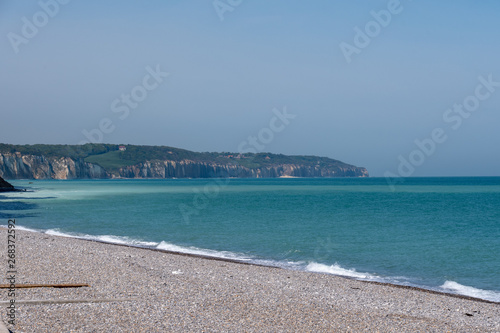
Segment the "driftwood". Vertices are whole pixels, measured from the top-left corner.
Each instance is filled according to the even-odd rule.
[[[90,287],[90,285],[86,284],[15,284],[15,288],[17,289],[24,288],[73,288],[86,287]],[[0,284],[0,289],[7,289],[11,288],[11,285],[7,284]]]
[[[16,304],[31,305],[57,304],[62,304],[83,303],[100,303],[117,302],[121,302],[140,301],[136,298],[127,298],[129,299],[121,298],[110,298],[108,299],[79,299],[75,300],[65,299],[40,300],[16,300],[15,302]],[[7,306],[11,303],[8,301],[0,301],[0,306]],[[0,333],[2,333],[1,329]],[[1,320],[0,323],[1,326]]]

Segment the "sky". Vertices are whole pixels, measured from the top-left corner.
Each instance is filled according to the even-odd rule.
[[[500,176],[500,19],[500,2],[493,0],[476,1],[387,0],[383,1],[199,0],[104,1],[58,0],[25,1],[3,0],[0,5],[0,142],[15,144],[77,144],[87,142],[170,146],[202,152],[267,152],[294,155],[320,155],[367,168],[371,176]]]

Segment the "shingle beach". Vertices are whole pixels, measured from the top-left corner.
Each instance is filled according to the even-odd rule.
[[[16,230],[16,284],[89,284],[91,287],[69,288],[40,288],[16,289],[16,313],[15,326],[6,325],[15,332],[336,332],[500,332],[500,304],[402,287],[364,282],[330,275],[251,265],[69,238]],[[1,229],[0,233],[3,275],[7,275],[7,229]],[[2,321],[7,324],[8,289],[2,289]]]

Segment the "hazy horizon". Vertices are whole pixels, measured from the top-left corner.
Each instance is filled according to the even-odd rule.
[[[500,80],[498,3],[490,0],[477,3],[463,0],[442,2],[401,0],[341,2],[318,1],[314,3],[277,1],[273,2],[236,0],[148,2],[122,1],[92,3],[64,0],[45,0],[24,3],[11,0],[0,3],[0,51],[2,128],[0,142],[12,144],[76,144],[84,142],[168,146],[200,152],[243,152],[252,150],[279,154],[324,156],[366,168],[372,177],[395,176],[500,176],[500,158],[497,147],[500,143]]]

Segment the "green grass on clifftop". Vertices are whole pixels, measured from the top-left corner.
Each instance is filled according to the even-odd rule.
[[[124,152],[120,151],[112,151],[102,154],[89,156],[85,158],[85,161],[91,163],[99,165],[106,170],[111,171],[116,170],[122,167],[135,165],[140,162],[136,160],[130,160],[123,157]]]
[[[60,145],[46,145],[42,144],[30,145],[0,144],[0,154],[9,154],[19,153],[23,155],[34,155],[57,158],[68,157],[76,160],[83,159],[87,162],[97,164],[110,172],[114,172],[123,167],[134,165],[148,161],[175,161],[190,160],[196,162],[219,164],[223,165],[228,164],[240,165],[251,169],[286,164],[323,167],[330,166],[347,166],[347,164],[330,158],[313,156],[289,156],[280,154],[262,153],[254,154],[250,153],[244,154],[221,152],[196,152],[165,146],[151,146],[125,145],[126,151],[119,151],[119,145],[111,144]]]

